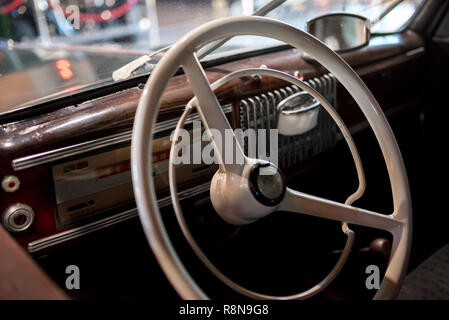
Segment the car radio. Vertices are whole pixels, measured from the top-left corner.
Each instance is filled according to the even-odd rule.
[[[84,217],[93,215],[126,203],[132,203],[134,199],[131,175],[130,158],[131,147],[127,146],[59,164],[52,166],[52,175],[54,183],[55,200],[57,212],[57,220],[60,228],[76,222]],[[171,141],[169,135],[153,140],[153,174],[156,190],[162,193],[168,188],[168,165]],[[177,180],[180,184],[193,181],[206,175],[211,175],[217,170],[217,166],[200,164],[182,165],[177,167]]]

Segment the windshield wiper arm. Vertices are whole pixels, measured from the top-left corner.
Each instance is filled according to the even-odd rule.
[[[404,1],[405,0],[397,0],[388,6],[384,11],[374,19],[371,20],[371,26],[373,26],[376,24],[392,11]]]
[[[213,51],[217,49],[223,45],[232,38],[227,38],[225,39],[216,41],[209,44],[200,49],[197,55],[199,60],[200,60],[206,56]],[[285,2],[287,0],[272,0],[267,3],[263,6],[251,14],[253,16],[264,16]]]
[[[155,56],[171,48],[171,45],[160,49],[148,55],[144,55],[138,58],[119,68],[113,72],[112,77],[114,81],[125,80],[132,76],[133,73],[139,69],[148,65],[150,73],[154,66],[154,65],[149,63]],[[270,0],[263,6],[257,10],[252,13],[253,16],[263,16],[267,14],[285,2],[287,0]],[[198,58],[201,59],[203,58],[213,51],[217,49],[227,42],[230,38],[225,39],[216,41],[209,44],[199,50],[198,54]]]
[[[133,73],[139,69],[144,67],[144,66],[148,65],[150,73],[153,68],[154,68],[153,64],[148,63],[157,55],[163,52],[168,50],[171,46],[167,46],[160,49],[150,54],[143,55],[136,59],[135,59],[121,67],[117,69],[112,73],[112,77],[114,81],[124,80],[130,78]]]

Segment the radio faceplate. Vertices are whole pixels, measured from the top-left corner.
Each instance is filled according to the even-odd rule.
[[[55,199],[57,214],[57,221],[60,228],[72,224],[85,217],[99,213],[123,204],[132,203],[134,200],[130,166],[130,145],[120,148],[62,163],[52,166],[52,174],[54,183]],[[153,175],[155,187],[158,193],[168,189],[168,162],[171,143],[168,135],[153,140]],[[217,169],[216,165],[194,164],[177,166],[177,183],[194,182],[198,178],[213,174]]]

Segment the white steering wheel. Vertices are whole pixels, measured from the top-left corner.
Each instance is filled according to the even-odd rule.
[[[253,298],[282,299],[305,299],[324,289],[338,274],[346,260],[353,242],[353,234],[346,223],[370,227],[388,231],[394,236],[390,259],[383,281],[374,298],[388,299],[397,297],[407,267],[411,244],[412,213],[408,182],[402,158],[393,133],[379,105],[367,87],[349,65],[337,54],[311,35],[282,22],[262,17],[231,17],[210,22],[192,31],[175,43],[156,66],[143,91],[135,117],[132,140],[131,160],[134,191],[140,218],[148,241],[159,263],[177,292],[185,299],[206,299],[206,295],[191,277],[181,262],[170,241],[161,218],[152,177],[152,130],[156,122],[160,99],[169,80],[180,66],[182,66],[196,97],[190,101],[178,124],[175,137],[194,105],[197,109],[206,128],[212,128],[222,133],[231,127],[213,92],[219,86],[235,78],[256,73],[279,78],[294,84],[312,94],[330,114],[339,127],[348,144],[356,166],[359,182],[358,190],[348,198],[344,204],[306,194],[287,188],[281,174],[273,164],[245,157],[236,136],[232,137],[239,157],[244,159],[244,164],[226,164],[223,160],[211,183],[211,201],[216,211],[225,221],[235,224],[248,224],[277,210],[294,212],[343,222],[343,230],[348,238],[343,252],[335,267],[324,280],[314,287],[304,292],[289,296],[275,297],[254,292],[238,285],[221,273],[207,258],[198,246],[188,230],[184,220],[177,195],[173,162],[173,147],[170,156],[170,190],[175,211],[182,230],[192,248],[204,264],[223,282],[240,293]],[[303,82],[285,73],[267,69],[248,69],[235,72],[210,85],[203,69],[196,56],[196,52],[207,43],[239,35],[255,35],[269,37],[282,41],[307,53],[328,69],[348,91],[357,103],[367,119],[376,136],[386,163],[392,190],[394,212],[387,215],[351,206],[353,202],[363,194],[365,183],[363,170],[357,150],[348,130],[335,111],[321,95]],[[260,168],[264,166],[272,167],[276,173],[270,177],[269,184],[278,186],[280,192],[265,192],[259,188]],[[225,147],[218,156],[227,160]]]

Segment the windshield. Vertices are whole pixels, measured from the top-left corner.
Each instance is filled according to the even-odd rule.
[[[3,94],[0,104],[0,114],[52,98],[56,95],[69,94],[82,90],[111,83],[114,70],[139,57],[171,44],[191,29],[211,20],[227,16],[250,15],[270,0],[0,0],[0,50],[0,88]],[[387,33],[400,31],[413,15],[423,0],[316,0],[288,0],[266,16],[289,23],[304,30],[307,20],[326,13],[347,12],[362,15],[375,22],[372,32]],[[247,36],[243,42],[241,38],[234,38],[204,59],[211,59],[279,45],[278,41]],[[150,71],[142,67],[141,73]]]

